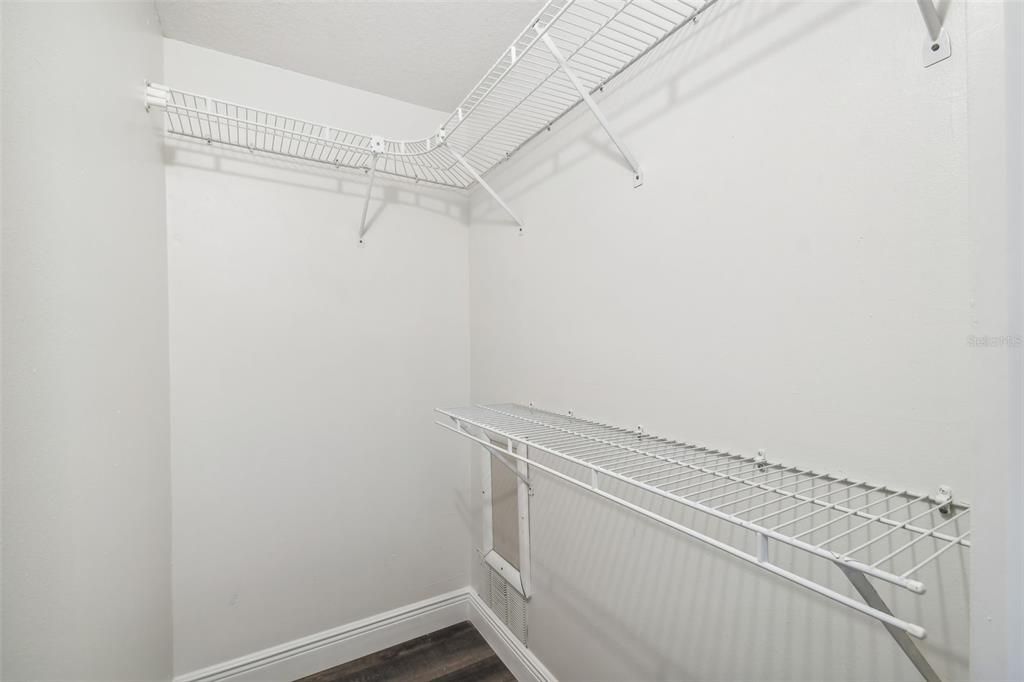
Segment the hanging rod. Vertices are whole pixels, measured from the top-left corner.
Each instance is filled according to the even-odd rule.
[[[925,639],[926,628],[895,616],[868,579],[885,581],[919,595],[926,591],[918,576],[923,568],[941,559],[949,550],[970,548],[969,507],[944,486],[936,494],[928,495],[772,462],[763,455],[747,457],[648,435],[641,430],[630,430],[513,403],[437,410],[451,421],[437,424],[509,459],[528,463],[528,477],[537,472],[558,478],[881,622],[927,682],[940,680],[911,638]],[[745,530],[749,547],[704,533],[642,505],[612,493],[612,481],[648,493]],[[810,567],[800,571],[772,562],[772,545],[783,545],[837,565],[864,601],[841,594],[813,577]]]

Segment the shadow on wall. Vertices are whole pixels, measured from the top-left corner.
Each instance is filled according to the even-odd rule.
[[[685,26],[608,85],[610,92],[630,84],[630,98],[595,98],[606,114],[611,114],[613,129],[622,136],[644,128],[665,117],[685,102],[708,94],[758,62],[857,9],[859,2],[821,3],[819,14],[814,19],[797,24],[774,41],[734,62],[728,68],[691,82],[688,72],[710,54],[726,51],[784,17],[796,3],[792,2],[759,3],[748,0],[729,1],[717,4],[701,16],[695,24]],[[607,157],[623,173],[623,183],[631,178],[631,170],[596,121],[591,121],[582,132],[571,138],[560,135],[553,141],[545,131],[527,145],[537,145],[538,164],[528,166],[504,163],[502,192],[506,199],[521,197],[558,174],[596,155]],[[479,193],[479,201],[473,204],[484,214],[476,216],[488,224],[503,223],[500,208],[494,207],[489,197]],[[592,115],[582,103],[549,129],[553,132]],[[623,123],[618,116],[640,102],[663,102],[659,107]],[[585,150],[570,157],[564,150],[576,147],[573,143],[585,143]],[[948,0],[940,10],[943,15],[948,8]],[[908,12],[917,12],[916,8],[911,6]]]
[[[164,160],[165,164],[336,194],[358,201],[350,201],[339,207],[339,224],[349,226],[354,236],[358,234],[361,206],[366,194],[368,180],[367,173],[344,168],[333,170],[283,158],[276,158],[265,154],[251,153],[220,146],[215,146],[176,137],[168,137],[164,144]],[[425,185],[414,185],[378,174],[374,184],[366,224],[366,231],[370,232],[388,206],[408,206],[449,218],[468,226],[469,220],[468,198],[455,190]]]
[[[918,680],[918,674],[880,623],[683,536],[591,496],[554,478],[538,475],[531,501],[535,598],[531,603],[531,643],[557,674],[560,651],[548,651],[544,643],[555,640],[568,657],[581,646],[599,653],[589,673],[596,679],[611,679],[627,670],[637,679],[822,679],[825,675],[839,679]],[[944,679],[967,678],[967,553],[962,550],[948,553],[917,576],[931,589],[921,597],[876,580],[874,585],[896,614],[926,626],[931,632],[918,646]],[[756,547],[751,532],[609,480],[603,489],[740,549]],[[860,601],[854,590],[836,566],[794,548],[771,543],[772,562]],[[849,530],[845,551],[871,536],[856,530],[862,521],[823,509],[822,513],[802,520],[790,532],[797,534],[835,518],[829,527],[807,536],[813,542]],[[872,564],[914,535],[896,533],[858,557]],[[935,546],[927,538],[904,560],[907,567],[932,553]],[[763,508],[759,513],[781,512],[769,519],[768,526],[798,518],[781,506]],[[572,468],[532,451],[538,461],[568,473]],[[612,659],[619,670],[606,669],[601,660]],[[919,507],[891,510],[913,516]]]

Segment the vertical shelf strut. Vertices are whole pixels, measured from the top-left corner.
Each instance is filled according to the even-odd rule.
[[[520,457],[516,463],[518,475],[521,481],[517,488],[518,530],[520,579],[524,597],[529,599],[532,593],[529,502],[533,492],[529,479],[529,468],[527,463],[529,458],[529,449],[527,445],[509,440],[510,451]]]

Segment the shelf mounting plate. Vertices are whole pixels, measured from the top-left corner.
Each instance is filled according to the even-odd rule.
[[[943,21],[937,10],[933,0],[917,0],[920,11],[927,30],[927,34],[923,49],[923,66],[927,68],[944,60],[951,56],[951,41],[943,25]]]

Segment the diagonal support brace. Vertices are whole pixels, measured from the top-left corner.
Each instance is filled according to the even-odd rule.
[[[359,245],[364,244],[364,237],[368,229],[367,224],[367,220],[368,208],[374,184],[378,161],[380,154],[385,150],[384,138],[380,136],[372,136],[370,141],[369,150],[371,154],[371,162],[369,176],[369,181],[367,187],[363,205],[359,235]]]
[[[926,682],[941,682],[941,679],[921,652],[909,634],[905,631],[883,622],[883,624],[901,649],[918,671]],[[846,566],[840,562],[835,562],[850,581],[859,594],[870,607],[892,615],[891,611],[866,576],[860,571]]]
[[[475,180],[480,186],[488,192],[491,196],[514,221],[521,228],[523,224],[522,222],[511,209],[500,197],[496,192],[473,168],[463,156],[453,149],[450,145],[446,145],[449,152],[455,159]]]
[[[363,205],[359,236],[359,244],[363,244],[365,235],[367,231],[367,227],[366,220],[367,220],[368,208],[374,184],[377,164],[377,157],[376,153],[373,157],[369,175],[369,181],[367,187]]]
[[[925,69],[951,56],[951,45],[949,36],[942,24],[942,20],[932,0],[917,0],[919,8],[927,30],[928,36],[924,44],[923,59]]]
[[[542,31],[540,37],[556,60],[567,77],[604,130],[626,161],[633,173],[634,187],[640,187],[643,182],[643,173],[636,158],[611,128],[607,119],[599,107],[571,69],[561,52],[546,31],[538,26],[537,31]]]
[[[484,441],[490,441],[482,429],[476,428],[477,433],[475,433],[460,422],[456,422],[458,429],[471,436],[472,436],[502,464],[518,477],[527,487],[530,494],[532,494],[532,486],[525,471],[520,471],[519,467],[509,461],[502,450],[494,446],[487,445]]]

